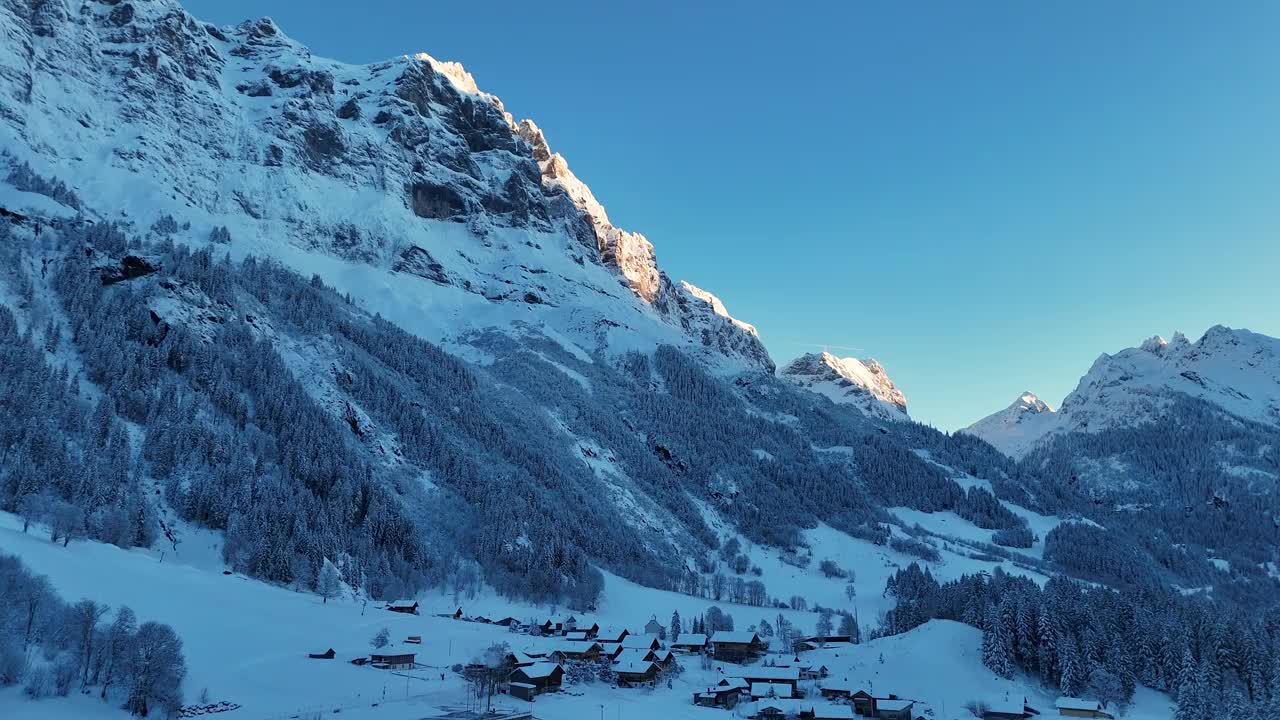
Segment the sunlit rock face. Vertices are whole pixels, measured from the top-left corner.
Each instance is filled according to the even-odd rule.
[[[909,420],[906,398],[889,377],[883,367],[875,359],[840,358],[825,351],[819,354],[812,353],[799,356],[780,371],[780,376],[812,391],[825,395],[835,402],[854,406],[866,414],[879,419],[903,421]]]
[[[97,206],[143,227],[165,213],[197,227],[226,226],[246,251],[294,259],[298,250],[417,276],[451,291],[436,290],[430,301],[435,332],[444,335],[517,321],[544,323],[589,347],[610,351],[667,343],[686,347],[721,370],[774,368],[755,331],[668,279],[657,264],[654,247],[643,235],[612,226],[605,209],[531,120],[518,121],[460,65],[422,53],[367,65],[350,65],[314,56],[267,18],[222,28],[198,21],[174,1],[76,3],[55,0],[33,4],[0,3],[5,52],[0,53],[0,140],[8,152],[70,182]]]

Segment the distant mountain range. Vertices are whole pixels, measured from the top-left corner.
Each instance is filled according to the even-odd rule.
[[[1021,457],[1057,433],[1096,432],[1117,428],[1134,427],[1155,421],[1181,395],[1205,401],[1240,419],[1280,427],[1280,339],[1219,325],[1211,328],[1194,344],[1178,332],[1170,342],[1158,336],[1112,355],[1101,355],[1056,412],[1032,393],[1024,393],[1012,405],[965,428],[964,432],[980,437],[1013,457]]]

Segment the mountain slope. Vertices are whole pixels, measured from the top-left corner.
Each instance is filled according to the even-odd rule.
[[[514,320],[543,324],[589,348],[621,352],[662,342],[684,345],[728,369],[773,367],[756,334],[711,307],[712,303],[673,284],[657,266],[649,241],[613,227],[601,207],[531,122],[515,123],[497,98],[480,91],[463,67],[421,54],[358,67],[315,57],[266,18],[223,29],[200,23],[170,0],[141,3],[86,3],[82,13],[65,0],[33,4],[6,0],[0,15],[7,51],[0,55],[0,135],[5,151],[46,175],[72,179],[71,187],[104,217],[126,218],[142,229],[170,214],[192,224],[195,237],[226,226],[231,252],[272,255],[303,272],[319,270],[341,288],[434,341],[457,337],[477,328],[509,325]]]
[[[868,416],[883,420],[910,421],[905,396],[894,384],[880,364],[875,359],[839,358],[825,351],[820,354],[805,354],[795,359],[778,373],[781,377],[801,387],[829,398],[834,402],[855,407]]]

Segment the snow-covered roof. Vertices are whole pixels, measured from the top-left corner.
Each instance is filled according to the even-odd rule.
[[[614,664],[624,664],[632,662],[638,662],[649,661],[652,651],[642,648],[624,649],[614,659]]]
[[[724,678],[719,681],[719,684],[722,689],[740,689],[749,687],[750,684],[743,678],[731,677],[729,678]]]
[[[651,671],[657,672],[659,669],[656,664],[650,661],[630,661],[618,665],[614,667],[614,671],[618,673],[625,673],[642,674]]]
[[[759,638],[756,633],[748,631],[716,631],[710,639],[710,642],[715,643],[749,644],[753,642],[758,642]]]
[[[877,709],[893,712],[902,710],[911,707],[914,703],[914,701],[902,699],[882,699],[876,698],[876,705]]]
[[[604,641],[611,641],[616,642],[625,634],[631,634],[628,629],[618,626],[601,626],[597,632],[597,640]]]
[[[785,683],[752,682],[750,692],[753,697],[767,697],[771,695],[778,698],[790,698],[792,695],[792,686]]]
[[[1104,708],[1099,701],[1064,696],[1057,699],[1055,706],[1059,709],[1084,710],[1087,711],[1100,711]]]
[[[519,668],[516,670],[531,679],[550,677],[560,666],[555,663],[550,663],[544,662],[542,663],[537,663],[524,667]]]
[[[833,678],[825,681],[821,683],[821,688],[826,689],[840,691],[846,691],[850,693],[854,693],[862,689],[861,685],[846,678],[841,678],[837,679]]]
[[[789,716],[797,715],[800,711],[812,708],[812,704],[799,699],[783,698],[771,698],[758,700],[752,703],[748,712],[748,716],[756,716],[763,710],[767,708],[775,708]]]
[[[708,640],[706,634],[696,633],[680,633],[673,644],[685,646],[702,646],[706,645]]]
[[[599,649],[600,645],[594,641],[586,640],[566,640],[558,643],[552,647],[551,652],[562,652],[572,654],[579,654],[588,652],[593,648]]]
[[[815,720],[838,720],[851,719],[855,717],[854,708],[849,705],[826,702],[814,703],[813,707]]]
[[[656,635],[629,635],[621,641],[621,647],[629,649],[652,649],[661,646],[661,644]]]
[[[742,676],[747,679],[752,681],[761,680],[780,680],[799,681],[799,669],[792,667],[780,667],[758,666],[743,669]]]
[[[412,607],[418,604],[416,601],[410,600],[397,600],[389,603],[388,604],[389,607]]]
[[[991,712],[1003,714],[1014,715],[1024,714],[1025,706],[1022,701],[1000,700],[986,702],[987,709]]]

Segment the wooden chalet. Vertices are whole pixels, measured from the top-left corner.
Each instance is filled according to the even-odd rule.
[[[664,670],[669,668],[676,664],[675,654],[672,651],[663,649],[650,651],[651,660],[659,665]]]
[[[875,717],[876,713],[876,698],[869,693],[863,690],[858,690],[848,696],[855,711],[859,715],[870,717]]]
[[[512,668],[521,667],[526,667],[534,664],[540,661],[540,658],[534,657],[525,653],[516,651],[512,651],[507,653],[504,657],[504,664]]]
[[[1110,720],[1114,717],[1111,713],[1106,712],[1104,704],[1099,701],[1064,696],[1059,698],[1055,704],[1060,716],[1065,717],[1090,718],[1098,718]]]
[[[510,694],[514,697],[530,701],[539,694],[560,691],[564,672],[562,667],[555,663],[535,663],[530,665],[515,668],[509,676],[508,686]]]
[[[387,604],[386,609],[393,612],[408,614],[419,614],[419,605],[416,601],[408,600],[397,600]]]
[[[542,635],[561,635],[568,630],[576,629],[577,619],[574,615],[569,615],[565,616],[554,616],[545,620],[536,626]]]
[[[567,641],[585,641],[591,639],[589,631],[584,629],[585,630],[570,630],[566,632],[564,636]]]
[[[562,641],[552,648],[548,656],[559,662],[572,661],[586,661],[599,659],[602,655],[602,646],[596,641]]]
[[[796,653],[805,652],[827,647],[852,644],[852,637],[847,635],[828,635],[826,636],[813,636],[797,640],[793,642],[792,651]]]
[[[383,649],[370,654],[370,662],[373,667],[380,669],[410,669],[414,667],[416,654],[400,650]]]
[[[822,664],[803,661],[797,657],[790,665],[798,669],[801,680],[816,680],[826,678],[829,673],[829,668]]]
[[[793,667],[752,666],[741,669],[740,676],[747,682],[751,684],[762,683],[779,683],[787,685],[794,691],[798,685],[800,678],[798,669]]]
[[[726,709],[733,709],[742,697],[742,687],[712,686],[693,694],[693,703],[697,706]]]
[[[670,645],[672,649],[678,652],[696,654],[700,654],[706,651],[708,644],[708,639],[705,634],[697,633],[681,633]]]
[[[629,661],[615,665],[613,669],[620,687],[633,687],[641,685],[653,685],[656,681],[661,669],[656,662],[640,660],[641,661]]]
[[[875,712],[875,717],[884,720],[913,720],[914,701],[895,698],[875,698],[874,702]]]
[[[508,616],[497,620],[495,620],[493,624],[511,628],[518,628],[522,626],[522,624],[518,619]]]
[[[321,659],[330,660],[334,659],[336,654],[334,649],[330,648],[321,653],[311,653],[307,656],[311,659]]]
[[[733,677],[731,678],[723,678],[717,682],[717,687],[735,689],[745,694],[749,689],[750,683],[742,678]]]
[[[764,644],[756,633],[747,631],[716,631],[709,640],[712,655],[718,660],[739,663],[755,659],[763,655],[766,649]]]

